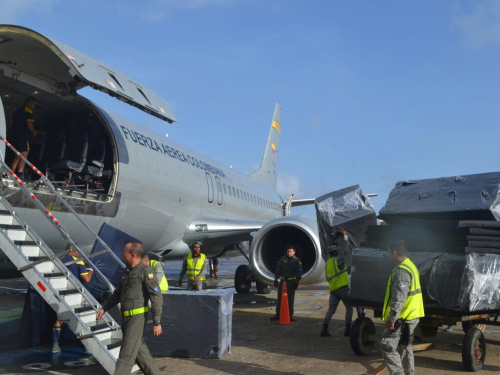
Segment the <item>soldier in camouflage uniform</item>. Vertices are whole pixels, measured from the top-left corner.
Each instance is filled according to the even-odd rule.
[[[274,286],[278,289],[278,298],[276,310],[276,315],[270,318],[270,320],[279,320],[281,304],[283,282],[286,282],[289,306],[290,319],[294,321],[293,317],[294,309],[294,301],[295,291],[298,287],[302,274],[302,264],[299,258],[295,257],[296,249],[292,246],[287,246],[287,255],[283,257],[279,260],[275,276]]]
[[[156,375],[161,373],[143,340],[143,335],[147,320],[148,303],[150,299],[154,323],[153,334],[158,337],[162,332],[160,321],[162,312],[162,295],[152,269],[141,262],[143,250],[141,243],[128,243],[124,248],[122,256],[127,267],[123,274],[119,285],[108,300],[104,302],[96,317],[99,322],[103,314],[121,302],[122,326],[123,339],[115,370],[115,375],[130,374],[134,364],[137,363],[143,373]]]
[[[382,318],[387,324],[380,341],[381,352],[390,374],[400,374],[411,375],[415,374],[414,365],[414,357],[411,345],[414,331],[419,321],[419,318],[424,316],[424,310],[418,270],[406,255],[406,246],[403,240],[395,240],[390,242],[388,250],[389,260],[396,265],[392,272],[388,283],[384,305]],[[410,338],[406,341],[401,339],[405,334]]]

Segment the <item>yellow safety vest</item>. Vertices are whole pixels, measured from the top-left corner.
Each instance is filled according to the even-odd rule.
[[[382,320],[385,321],[388,319],[390,313],[391,295],[391,286],[393,275],[398,268],[401,268],[407,271],[411,274],[411,283],[409,293],[400,315],[397,319],[412,320],[425,316],[421,289],[418,270],[410,259],[407,258],[392,270],[388,283],[385,297]]]
[[[327,260],[325,269],[326,275],[327,280],[329,284],[329,288],[330,292],[332,292],[344,286],[349,285],[349,280],[347,272],[347,268],[345,267],[341,270],[339,270],[336,256]]]
[[[161,282],[159,286],[161,291],[164,292],[168,291],[168,282],[164,274],[161,281]],[[151,268],[155,269],[156,265],[161,263],[155,260],[151,260],[150,263]]]
[[[187,258],[187,272],[186,272],[189,279],[192,280],[196,277],[198,277],[202,269],[205,262],[206,257],[204,254],[200,253],[199,257],[197,258],[198,260],[195,268],[193,254],[191,253],[190,252]],[[205,275],[201,275],[199,278],[200,281],[206,280],[206,279]]]

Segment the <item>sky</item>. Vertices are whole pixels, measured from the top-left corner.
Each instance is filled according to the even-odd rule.
[[[312,198],[358,183],[365,193],[378,193],[372,201],[377,211],[382,208],[392,187],[399,181],[499,171],[500,110],[500,0],[468,1],[425,1],[413,2],[386,1],[284,0],[128,0],[115,1],[37,0],[0,0],[0,23],[21,25],[63,42],[123,72],[155,91],[171,105],[179,122],[170,125],[90,88],[81,90],[82,95],[157,132],[198,151],[245,175],[259,167],[276,102],[282,106],[278,192],[286,199],[293,192],[297,198]]]

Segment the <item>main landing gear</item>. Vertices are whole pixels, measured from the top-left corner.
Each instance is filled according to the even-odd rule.
[[[250,266],[246,265],[239,265],[236,271],[234,282],[235,286],[235,290],[240,294],[246,294],[250,292],[252,284],[252,282],[256,282],[257,294],[269,294],[271,291],[271,287],[261,283],[255,279],[251,270]]]

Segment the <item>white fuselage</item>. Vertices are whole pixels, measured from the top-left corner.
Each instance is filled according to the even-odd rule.
[[[142,241],[147,251],[159,251],[170,249],[169,258],[183,257],[189,250],[187,244],[182,241],[190,223],[198,219],[219,219],[250,220],[266,222],[282,215],[281,205],[282,200],[276,191],[260,184],[188,148],[149,130],[123,117],[98,107],[93,106],[106,120],[112,134],[117,160],[115,170],[117,177],[116,192],[121,193],[118,210],[115,217],[106,217],[97,215],[82,215],[83,219],[97,232],[101,225],[105,222]],[[35,209],[19,208],[18,212],[41,236],[53,248],[63,248],[66,242],[55,230],[49,220],[43,220],[40,212]],[[70,213],[53,212],[75,241],[82,246],[90,246],[94,242],[92,237]],[[5,135],[5,130],[0,123],[1,133]]]

